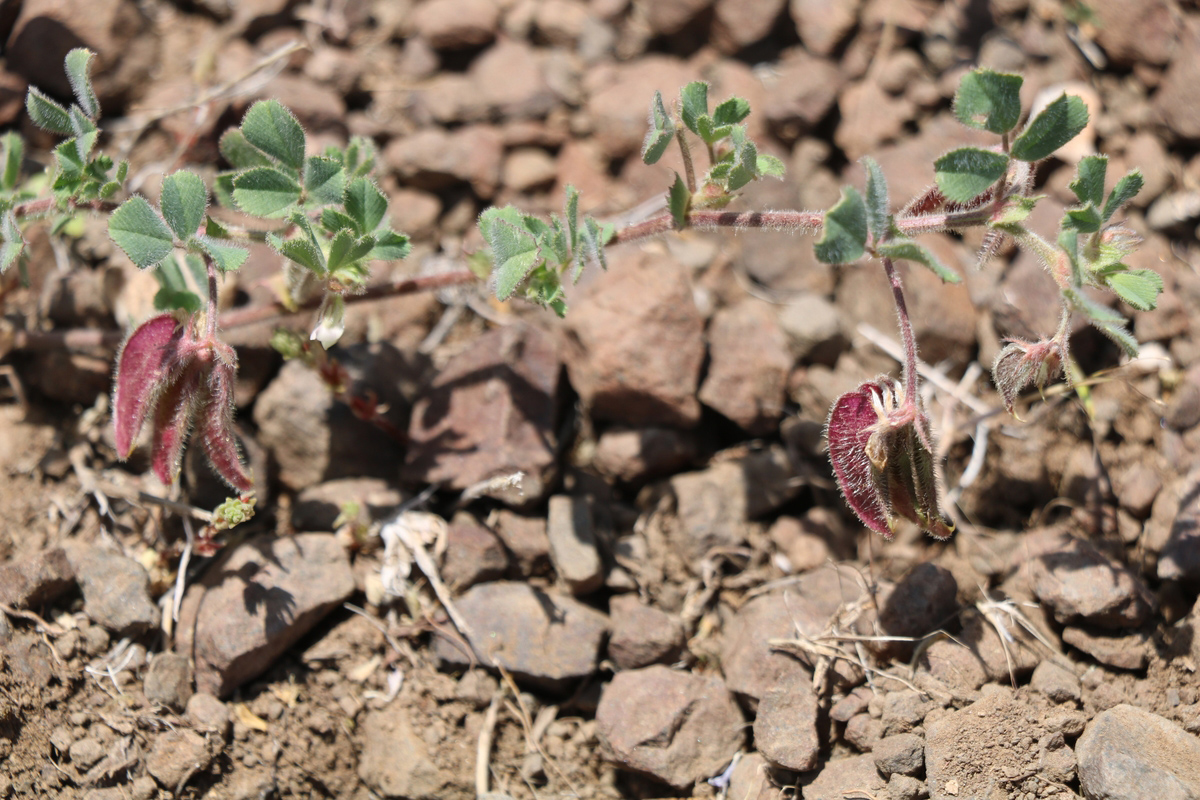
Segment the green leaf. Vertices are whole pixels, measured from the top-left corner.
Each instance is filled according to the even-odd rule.
[[[174,238],[171,230],[144,197],[136,195],[127,200],[110,215],[108,225],[110,237],[129,257],[140,268],[152,267],[163,261],[174,250]]]
[[[962,282],[961,276],[953,270],[939,261],[929,250],[910,240],[902,240],[884,244],[877,247],[877,255],[895,260],[908,260],[919,264],[929,269],[945,283],[957,284]]]
[[[219,141],[219,151],[235,170],[241,170],[264,166],[272,166],[271,160],[248,141],[240,129],[231,128],[222,135]]]
[[[328,232],[333,233],[343,229],[348,229],[356,233],[362,233],[359,227],[358,221],[354,219],[347,214],[335,208],[324,208],[321,213],[321,224]]]
[[[266,154],[292,170],[299,172],[303,164],[305,148],[305,134],[296,117],[277,100],[264,100],[254,104],[245,115],[240,129],[248,142]]]
[[[196,293],[189,290],[175,290],[164,287],[158,290],[153,299],[154,308],[161,311],[181,310],[190,314],[198,312],[203,308],[204,302]]]
[[[664,105],[661,93],[656,91],[650,107],[649,128],[643,143],[642,157],[645,164],[654,164],[662,157],[670,143],[675,131],[675,125]]]
[[[739,97],[732,97],[718,105],[714,110],[712,117],[715,126],[724,126],[738,124],[747,117],[750,111],[749,101]]]
[[[358,178],[347,184],[344,195],[345,212],[358,222],[360,234],[374,231],[382,222],[388,207],[387,197],[368,178]]]
[[[1158,297],[1163,288],[1163,280],[1157,272],[1147,269],[1140,269],[1112,274],[1107,279],[1107,284],[1126,304],[1139,311],[1150,311],[1156,308]]]
[[[302,236],[285,240],[274,234],[268,234],[266,238],[268,243],[282,255],[297,264],[317,274],[323,276],[326,272],[326,264],[323,252],[309,238]]]
[[[935,180],[940,191],[952,203],[967,203],[982,194],[1003,176],[1008,168],[1009,160],[1004,154],[970,147],[964,147],[949,152],[935,161]]]
[[[1023,81],[1022,76],[996,72],[986,69],[978,69],[964,75],[954,99],[954,111],[959,121],[970,127],[1001,134],[1013,129],[1020,120],[1021,107],[1019,94]]]
[[[608,269],[604,249],[615,233],[615,227],[610,224],[602,225],[592,217],[586,216],[580,229],[580,246],[576,253],[577,268],[575,279],[577,280],[583,265],[590,262],[599,264],[602,269]]]
[[[757,170],[760,175],[770,176],[782,179],[786,171],[786,167],[783,161],[775,156],[760,154],[757,158]]]
[[[375,230],[374,235],[376,243],[370,254],[370,258],[387,261],[405,259],[411,251],[411,244],[408,236],[385,228]]]
[[[1095,206],[1089,202],[1084,208],[1066,210],[1062,223],[1063,227],[1072,229],[1081,233],[1092,233],[1098,231],[1101,225],[1101,217]]]
[[[868,218],[868,227],[872,236],[877,243],[883,240],[890,227],[890,213],[887,183],[881,167],[872,157],[862,157],[861,162],[867,173],[866,196],[866,206]]]
[[[1045,195],[1029,196],[1016,195],[1006,199],[1003,207],[988,220],[988,226],[996,228],[1007,228],[1011,226],[1018,225],[1026,220],[1032,212],[1037,202],[1045,197]]]
[[[521,226],[499,215],[489,225],[489,234],[487,238],[496,266],[494,274],[496,297],[502,301],[510,297],[517,288],[542,261],[541,251],[534,236]]]
[[[1014,140],[1011,147],[1012,158],[1029,162],[1038,161],[1048,157],[1078,134],[1086,127],[1089,117],[1087,108],[1081,98],[1064,93],[1039,113]]]
[[[685,126],[698,136],[700,132],[697,126],[697,121],[700,117],[708,115],[708,101],[707,97],[708,83],[696,81],[688,84],[681,89],[681,106],[680,111],[681,119]]]
[[[735,126],[729,125],[716,125],[710,116],[702,115],[696,119],[697,128],[700,138],[708,144],[713,144],[731,135]]]
[[[1108,156],[1098,155],[1084,157],[1078,164],[1075,180],[1069,185],[1081,204],[1089,203],[1098,208],[1102,205]]]
[[[851,263],[863,255],[868,233],[868,223],[866,206],[861,195],[855,189],[848,187],[843,190],[841,200],[826,213],[821,239],[814,245],[815,254],[821,262],[833,264]]]
[[[1128,321],[1120,313],[1107,306],[1093,300],[1081,291],[1073,288],[1063,289],[1063,295],[1074,309],[1086,315],[1092,323],[1099,323],[1123,326]]]
[[[1141,350],[1135,337],[1129,332],[1125,326],[1111,323],[1092,322],[1094,326],[1120,347],[1125,354],[1131,358],[1136,358]]]
[[[730,191],[736,191],[758,177],[758,162],[757,149],[753,141],[746,137],[745,126],[738,125],[731,130],[730,137],[733,148],[731,152],[733,156],[733,163],[725,187]]]
[[[0,223],[0,273],[4,272],[16,261],[23,251],[25,244],[14,212],[10,209],[5,211]]]
[[[1144,182],[1141,172],[1135,169],[1124,176],[1118,181],[1104,205],[1101,217],[1106,224],[1117,211],[1133,198],[1142,188]]]
[[[341,163],[331,158],[313,156],[305,159],[304,178],[304,186],[309,198],[319,205],[330,205],[342,203],[346,181],[346,175]]]
[[[160,205],[163,216],[179,240],[184,241],[195,235],[204,219],[208,197],[207,189],[200,176],[190,171],[180,170],[163,179]]]
[[[272,167],[259,167],[242,172],[233,178],[233,199],[239,209],[254,216],[269,218],[280,218],[286,216],[299,201],[301,196],[301,187],[293,178]]]
[[[344,265],[361,259],[370,253],[376,244],[373,236],[367,235],[357,238],[349,230],[343,230],[335,234],[330,243],[327,261],[327,268],[331,271],[335,270]]]
[[[363,136],[353,136],[350,141],[344,153],[344,168],[351,179],[367,176],[374,167],[376,156],[376,149],[372,140]]]
[[[192,240],[209,255],[219,270],[226,272],[236,270],[241,267],[248,257],[249,249],[230,244],[223,240],[207,235],[198,235]]]
[[[0,185],[6,191],[14,190],[18,182],[24,155],[24,141],[19,134],[9,131],[0,138],[0,147],[3,151],[3,170],[0,174]]]
[[[75,48],[68,53],[65,60],[67,76],[79,106],[90,119],[95,120],[100,115],[100,107],[90,77],[90,69],[94,54],[85,48]]]
[[[66,109],[34,87],[28,89],[26,100],[26,109],[31,119],[39,128],[61,135],[71,135],[73,131],[69,115]]]
[[[1070,228],[1063,228],[1058,235],[1057,243],[1069,260],[1072,276],[1072,285],[1077,286],[1082,286],[1082,275],[1079,263],[1078,231]]]
[[[568,184],[565,189],[566,197],[564,215],[567,232],[569,248],[573,251],[577,248],[579,239],[578,228],[579,230],[578,209],[580,192],[572,185]]]
[[[567,235],[562,222],[557,216],[552,216],[550,226],[537,236],[538,245],[546,256],[548,262],[552,260],[559,265],[566,265],[570,262],[571,252],[567,242]]]
[[[680,175],[676,173],[674,182],[668,191],[668,206],[673,218],[675,230],[682,230],[687,227],[689,206],[690,206],[691,194],[686,184]]]

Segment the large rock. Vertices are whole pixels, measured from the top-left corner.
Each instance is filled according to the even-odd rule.
[[[649,55],[627,64],[598,68],[586,77],[590,94],[585,110],[591,121],[596,141],[608,157],[617,158],[629,155],[639,150],[646,133],[647,113],[656,91],[661,93],[668,107],[679,95],[680,88],[696,78],[693,69],[680,59],[658,55]],[[653,8],[672,4],[655,2],[648,4]]]
[[[431,191],[440,191],[461,183],[468,184],[480,197],[487,199],[493,196],[500,184],[503,162],[503,137],[497,128],[489,125],[470,125],[450,131],[433,128],[425,128],[409,135],[395,138],[384,148],[382,159],[408,186]]]
[[[500,5],[493,0],[427,0],[416,7],[411,16],[411,23],[416,32],[437,49],[459,49],[487,44],[495,38],[500,18]]]
[[[222,697],[269,668],[275,659],[316,625],[326,614],[345,600],[356,588],[347,555],[332,534],[308,533],[284,538],[265,533],[226,551],[186,593],[181,609],[176,650],[194,659],[197,690]]]
[[[815,777],[803,789],[803,800],[843,800],[859,792],[874,797],[883,797],[887,783],[878,773],[871,753],[847,758],[838,758],[826,763]]]
[[[484,480],[521,471],[526,474],[520,487],[497,488],[492,494],[516,505],[540,499],[547,492],[555,464],[561,365],[552,339],[536,328],[518,325],[502,327],[479,338],[446,365],[415,404],[409,428],[409,444],[404,475],[410,480],[422,483],[439,483],[458,491]]]
[[[1138,63],[1166,64],[1174,53],[1181,21],[1178,7],[1170,0],[1144,0],[1136,5],[1118,0],[1092,0],[1088,6],[1096,21],[1096,41],[1103,49],[1111,61],[1122,66],[1131,66]]]
[[[612,634],[606,647],[609,656],[620,669],[635,669],[657,663],[670,663],[678,659],[683,651],[685,643],[685,630],[679,618],[653,606],[642,604],[635,594],[615,595],[610,601],[610,612],[612,619]]]
[[[1190,800],[1200,797],[1200,739],[1154,713],[1122,703],[1099,714],[1088,725],[1076,746],[1080,786],[1087,797],[1108,800],[1139,800],[1143,798],[1176,798]]]
[[[809,50],[820,55],[826,56],[830,55],[854,27],[857,21],[861,0],[836,0],[832,2],[825,0],[790,0],[789,9],[804,46]]]
[[[53,600],[71,588],[75,582],[75,572],[65,550],[61,546],[39,551],[19,561],[0,564],[0,603],[17,608],[36,607]]]
[[[594,417],[634,425],[669,425],[688,428],[699,422],[700,406],[695,396],[704,354],[703,318],[695,304],[686,268],[671,258],[642,251],[627,251],[611,256],[608,271],[599,276],[584,298],[577,302],[567,320],[569,357],[567,361],[571,382]]]
[[[765,303],[751,299],[716,312],[708,331],[710,360],[708,372],[699,392],[700,401],[732,420],[752,435],[763,435],[777,428],[784,404],[787,378],[792,362],[785,337],[771,308]]]
[[[816,765],[820,746],[817,728],[817,698],[812,686],[812,681],[804,671],[794,670],[789,673],[759,700],[753,728],[756,747],[772,763],[786,769],[802,772],[810,770]]]
[[[455,602],[470,627],[470,642],[480,662],[486,666],[503,665],[518,681],[551,690],[561,690],[592,673],[596,666],[603,640],[608,631],[608,616],[567,596],[547,593],[524,583],[502,581],[475,585]],[[434,652],[447,666],[469,667],[475,658],[458,643],[438,636],[434,643]]]
[[[644,669],[619,672],[605,688],[596,713],[597,731],[605,757],[624,768],[649,776],[677,788],[688,788],[698,781],[719,774],[743,744],[745,722],[732,695],[720,680],[656,665]]]
[[[84,597],[84,611],[92,621],[121,636],[136,636],[159,624],[160,610],[151,597],[149,576],[141,564],[118,553],[91,546],[68,549],[67,556],[73,568]]]

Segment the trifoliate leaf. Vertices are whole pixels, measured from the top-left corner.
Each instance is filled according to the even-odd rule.
[[[964,75],[954,99],[954,111],[959,121],[970,127],[1001,134],[1013,129],[1019,121],[1021,112],[1020,91],[1023,81],[1022,76],[995,72],[987,69],[978,69]]]
[[[1084,208],[1066,210],[1062,223],[1063,227],[1069,228],[1082,233],[1092,233],[1100,230],[1101,220],[1099,211],[1089,202]]]
[[[408,236],[391,230],[387,228],[377,228],[373,234],[376,240],[376,244],[370,254],[371,259],[387,261],[406,259],[411,250],[411,244]]]
[[[1076,136],[1086,127],[1089,118],[1088,109],[1081,98],[1064,93],[1039,113],[1013,141],[1010,152],[1013,158],[1031,162],[1038,161],[1048,157]]]
[[[348,230],[343,230],[336,233],[330,242],[327,260],[327,268],[331,271],[335,270],[346,264],[359,260],[369,254],[375,246],[375,240],[373,236],[369,235],[358,237]]]
[[[225,272],[236,270],[241,267],[248,257],[249,253],[248,249],[238,246],[208,235],[200,235],[193,238],[196,244],[206,252],[220,271]]]
[[[282,255],[297,264],[319,275],[323,275],[327,273],[325,258],[321,250],[306,235],[285,240],[273,234],[268,234],[266,238],[268,243]]]
[[[268,218],[280,218],[288,215],[294,206],[299,202],[301,195],[301,187],[292,177],[272,167],[259,167],[242,172],[234,177],[232,196],[239,209],[253,216]]]
[[[853,262],[863,255],[868,233],[867,210],[862,197],[855,189],[847,187],[843,190],[841,200],[825,214],[824,226],[821,238],[813,247],[818,260],[832,264],[841,264]]]
[[[969,147],[964,147],[949,152],[935,161],[935,180],[940,191],[952,203],[967,203],[979,196],[999,180],[1007,171],[1009,159],[1005,154]]]
[[[241,131],[248,142],[286,167],[298,173],[303,165],[305,150],[305,134],[298,120],[288,109],[275,100],[264,100],[254,104],[246,114],[241,125]]]
[[[502,301],[511,296],[516,289],[542,261],[541,251],[534,236],[523,228],[503,218],[497,218],[490,224],[488,240],[496,267],[494,272],[496,297]]]
[[[164,218],[179,240],[184,241],[196,234],[205,217],[208,197],[207,189],[201,177],[193,172],[181,170],[163,178],[160,206]]]
[[[108,225],[110,237],[140,269],[157,265],[173,251],[174,241],[172,231],[144,197],[137,194],[126,201],[110,215]]]
[[[1163,288],[1163,278],[1156,272],[1149,269],[1140,269],[1114,273],[1107,277],[1107,284],[1126,304],[1139,311],[1149,311],[1155,309],[1158,297]]]
[[[250,143],[240,129],[231,128],[222,135],[219,141],[219,151],[235,170],[249,169],[262,166],[271,166],[272,162],[265,154]]]
[[[739,97],[732,97],[718,105],[714,110],[712,117],[714,125],[719,126],[733,125],[742,122],[750,112],[750,106],[748,101]]]

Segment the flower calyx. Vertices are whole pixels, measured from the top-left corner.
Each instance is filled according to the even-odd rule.
[[[1007,412],[1013,413],[1014,404],[1021,391],[1033,384],[1041,392],[1046,385],[1062,374],[1066,348],[1064,342],[1057,337],[1033,342],[1017,339],[1009,339],[994,360],[992,370],[994,383],[1003,398]]]

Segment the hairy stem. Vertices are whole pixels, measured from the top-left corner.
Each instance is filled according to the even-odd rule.
[[[205,252],[204,259],[206,265],[208,289],[206,324],[207,339],[212,340],[216,339],[218,317],[218,288],[216,268],[212,259]]]
[[[892,290],[904,354],[903,371],[902,375],[905,395],[904,403],[919,415],[918,397],[919,387],[919,371],[916,340],[904,295],[901,279],[892,260],[882,256],[881,260]],[[925,440],[924,426],[918,424],[917,429],[924,445],[932,452],[932,443]]]
[[[678,142],[685,170],[685,178],[689,193],[694,194],[697,189],[693,161],[689,146],[682,130],[677,130],[676,134],[676,138]]]

